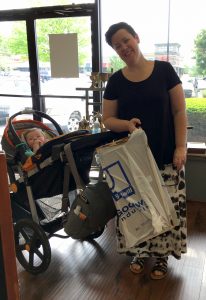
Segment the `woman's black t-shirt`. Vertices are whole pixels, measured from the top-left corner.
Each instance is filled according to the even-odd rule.
[[[172,116],[169,90],[181,82],[179,77],[170,63],[162,61],[155,61],[152,74],[145,80],[138,82],[132,82],[125,78],[121,70],[114,73],[109,80],[104,93],[104,99],[109,100],[118,100],[118,118],[129,120],[133,118],[139,118],[141,121],[141,126],[147,136],[149,145],[159,168],[162,169],[164,165],[172,163],[175,146],[175,137],[173,116]]]

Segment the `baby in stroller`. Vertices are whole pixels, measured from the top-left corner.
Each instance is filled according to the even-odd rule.
[[[37,152],[38,149],[48,141],[49,141],[48,137],[47,139],[43,131],[39,128],[33,128],[26,130],[23,134],[23,136],[25,139],[28,145],[34,153]]]
[[[123,134],[117,134],[110,132],[106,132],[95,134],[91,134],[86,130],[81,130],[74,132],[64,134],[58,123],[45,113],[33,110],[26,110],[17,113],[10,117],[2,138],[2,149],[5,151],[10,185],[9,184],[13,220],[16,249],[16,256],[22,266],[29,272],[33,274],[37,274],[46,270],[50,264],[51,256],[51,250],[49,242],[50,237],[55,236],[64,238],[70,237],[56,233],[63,228],[64,220],[76,195],[76,191],[90,184],[90,179],[89,175],[96,147],[108,143],[115,139],[121,138]],[[28,130],[37,129],[44,132],[48,141],[42,145],[39,149],[33,152],[22,137]],[[35,120],[19,120],[15,121],[16,115],[29,114],[47,119],[57,128],[55,132],[43,123]],[[102,230],[88,236],[91,238],[97,237],[102,234]],[[72,164],[76,172],[70,172]]]

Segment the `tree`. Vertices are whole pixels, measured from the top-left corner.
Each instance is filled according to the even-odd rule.
[[[113,70],[113,72],[114,72],[124,67],[125,65],[125,64],[118,56],[114,55],[115,56],[110,57],[110,65]]]
[[[200,32],[197,36],[194,42],[195,44],[195,55],[197,70],[199,75],[205,76],[206,74],[206,29],[204,29],[200,31]]]
[[[68,33],[77,33],[78,37],[79,59],[79,65],[83,66],[88,58],[89,53],[91,53],[88,48],[90,44],[91,38],[89,28],[89,19],[84,17],[78,17],[78,22],[76,18],[59,18],[42,20],[38,20],[39,25],[37,29],[38,45],[38,52],[40,60],[46,62],[50,61],[49,52],[49,34]]]
[[[3,38],[5,37],[0,36],[0,46],[1,44],[0,51],[0,71],[5,71],[3,72],[9,71],[10,67],[9,62],[10,59],[7,53],[8,53],[8,48],[7,39]]]
[[[8,45],[8,51],[11,56],[17,56],[21,57],[21,60],[24,61],[28,59],[27,42],[26,35],[26,31],[25,22],[23,21],[17,21],[19,22],[15,22],[15,24],[12,30],[12,32],[7,41]]]
[[[49,34],[68,33],[77,33],[78,37],[79,59],[79,64],[80,66],[84,65],[88,57],[91,52],[88,48],[91,40],[89,28],[89,19],[86,17],[79,17],[77,23],[76,18],[58,18],[38,20],[36,21],[37,35],[37,44],[39,61],[44,62],[50,62],[49,43]],[[13,31],[10,38],[8,40],[8,46],[10,54],[15,55],[19,55],[22,61],[28,60],[28,55],[26,33],[26,26],[24,21],[18,21],[13,28]]]

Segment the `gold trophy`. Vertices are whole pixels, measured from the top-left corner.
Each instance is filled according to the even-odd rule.
[[[99,72],[92,72],[90,78],[92,82],[92,83],[90,87],[90,88],[94,89],[99,87]]]
[[[102,86],[104,89],[107,81],[108,81],[109,77],[109,73],[100,73],[99,75],[100,81],[102,82]]]

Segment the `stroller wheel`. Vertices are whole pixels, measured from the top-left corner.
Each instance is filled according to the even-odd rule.
[[[97,238],[101,236],[104,231],[105,228],[100,228],[99,230],[92,233],[85,238],[85,240],[92,240]]]
[[[24,268],[27,271],[33,274],[38,274],[44,272],[48,267],[50,263],[51,259],[51,250],[49,242],[47,237],[45,233],[41,227],[31,219],[23,219],[19,221],[14,225],[14,231],[16,250],[16,255],[19,262]]]

